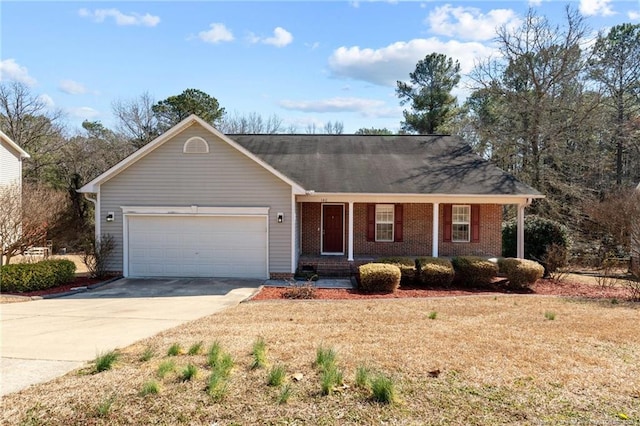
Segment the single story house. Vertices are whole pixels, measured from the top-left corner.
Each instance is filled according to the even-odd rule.
[[[381,256],[421,255],[438,256],[468,255],[497,256],[501,254],[502,205],[517,205],[519,224],[523,224],[525,207],[542,194],[473,153],[468,145],[457,137],[436,135],[419,136],[299,135],[225,135],[193,114],[78,190],[95,202],[96,237],[110,233],[116,244],[108,268],[129,277],[171,276],[188,277],[211,276],[223,277],[290,278],[303,262],[322,264],[348,264]],[[519,226],[518,249],[521,257],[524,249],[523,226]]]

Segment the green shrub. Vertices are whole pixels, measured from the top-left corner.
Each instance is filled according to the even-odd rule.
[[[106,371],[111,369],[113,365],[119,358],[119,353],[115,351],[110,351],[105,353],[98,355],[95,360],[95,372],[101,372]]]
[[[267,386],[277,387],[281,386],[284,382],[286,377],[286,366],[279,364],[270,369],[267,376]]]
[[[160,393],[160,386],[155,380],[151,380],[144,383],[142,388],[140,392],[140,396],[153,395]]]
[[[394,381],[390,378],[382,374],[379,374],[375,377],[374,377],[371,383],[372,399],[377,402],[388,404],[391,404],[397,401],[397,396]]]
[[[500,258],[498,261],[499,272],[507,277],[510,287],[519,288],[527,288],[534,284],[539,279],[544,275],[544,267],[535,261],[515,258]]]
[[[171,345],[167,351],[167,355],[170,356],[177,356],[183,353],[183,351],[181,346],[179,343],[175,343]]]
[[[371,263],[359,266],[360,284],[361,290],[372,293],[379,292],[385,292],[387,293],[394,292],[399,286],[401,278],[401,273],[400,268],[394,265],[375,263]]]
[[[196,366],[192,364],[188,364],[183,370],[181,374],[181,380],[184,381],[189,381],[193,379],[197,376],[198,371]]]
[[[461,256],[455,257],[451,261],[456,275],[456,279],[462,284],[470,287],[479,286],[490,284],[493,278],[497,276],[498,270],[498,265],[484,258],[469,256]]]
[[[532,215],[525,217],[524,225],[524,258],[529,259],[536,260],[544,265],[547,272],[553,272],[545,264],[544,260],[551,245],[555,244],[568,252],[570,243],[568,231],[566,227],[555,221],[537,216]],[[503,224],[502,233],[502,255],[505,257],[515,257],[517,254],[517,220],[512,220]]]
[[[69,260],[59,259],[47,260],[35,263],[11,264],[0,267],[0,291],[21,293],[48,289],[69,283],[75,278],[75,264]]]
[[[441,287],[449,287],[453,281],[455,273],[451,261],[447,259],[430,257],[425,257],[416,259],[416,262],[420,269],[420,282],[426,285]]]
[[[266,347],[266,343],[261,336],[254,341],[252,350],[252,354],[253,360],[251,365],[251,369],[256,369],[265,368],[267,365]]]
[[[387,257],[383,258],[380,258],[375,261],[375,263],[389,264],[397,266],[400,270],[401,274],[401,284],[413,284],[416,280],[417,276],[416,271],[416,264],[415,259],[407,257]]]

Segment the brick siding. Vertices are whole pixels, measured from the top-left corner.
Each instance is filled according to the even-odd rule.
[[[354,203],[354,256],[417,256],[432,255],[432,204],[403,204],[403,242],[379,242],[367,241],[367,203]],[[464,243],[443,242],[442,227],[444,222],[443,217],[443,204],[440,208],[439,256],[467,255],[496,256],[501,255],[501,238],[502,206],[495,204],[480,205],[480,241]],[[301,203],[301,228],[302,238],[301,251],[303,255],[321,255],[321,225],[322,203]],[[345,226],[344,245],[346,254],[348,238],[348,205],[344,204],[345,216],[344,220]]]

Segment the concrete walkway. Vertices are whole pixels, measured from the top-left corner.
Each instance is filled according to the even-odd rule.
[[[0,396],[17,391],[33,384],[50,380],[76,368],[95,358],[97,354],[124,347],[165,330],[214,313],[235,305],[253,295],[262,284],[262,280],[219,279],[122,279],[93,290],[66,297],[0,305],[1,346],[0,385]]]

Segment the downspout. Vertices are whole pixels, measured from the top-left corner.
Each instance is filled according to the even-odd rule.
[[[87,194],[89,193],[84,193],[84,198],[94,204],[94,223],[95,221],[94,227],[95,241],[98,241],[100,237],[100,224],[99,217],[98,204],[97,199],[92,198]]]

